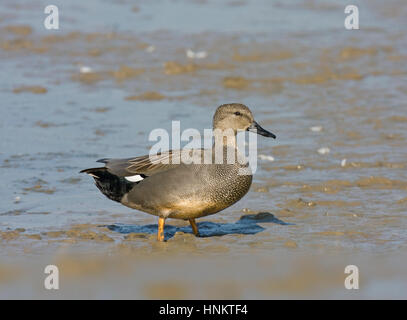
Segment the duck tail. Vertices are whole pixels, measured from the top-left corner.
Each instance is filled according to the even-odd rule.
[[[85,173],[95,178],[101,178],[102,175],[103,177],[104,171],[107,171],[105,167],[100,168],[100,167],[98,168],[91,168],[82,170],[78,173]]]
[[[80,171],[80,173],[85,173],[93,177],[95,181],[95,184],[102,193],[108,198],[115,201],[120,202],[124,195],[129,192],[132,187],[133,187],[133,183],[128,181],[125,179],[114,174],[110,173],[106,167],[102,167],[98,168],[91,168]]]

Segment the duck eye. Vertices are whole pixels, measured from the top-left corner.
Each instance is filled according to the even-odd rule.
[[[237,111],[238,112],[233,113],[237,116],[241,116],[241,113]]]

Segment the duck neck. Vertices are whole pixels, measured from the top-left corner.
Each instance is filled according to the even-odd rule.
[[[239,151],[236,133],[232,129],[228,129],[229,132],[214,130],[214,141],[213,145],[214,157],[214,163],[238,164],[240,166],[247,167],[247,161],[244,155],[244,149],[243,153]]]
[[[224,130],[218,129],[214,128],[216,129],[213,129],[214,142],[213,147],[221,145],[225,148],[232,148],[237,149],[237,144],[236,133],[234,130],[230,129]]]

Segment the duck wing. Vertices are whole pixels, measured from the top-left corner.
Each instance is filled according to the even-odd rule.
[[[203,163],[205,149],[184,149],[182,150],[171,150],[152,155],[146,155],[137,157],[121,159],[111,159],[107,158],[98,160],[97,162],[105,163],[105,166],[110,173],[122,177],[126,177],[135,176],[135,180],[137,175],[146,176],[150,176],[160,172],[170,170],[182,164],[194,163],[196,164]]]

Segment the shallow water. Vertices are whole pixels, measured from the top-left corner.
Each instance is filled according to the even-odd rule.
[[[199,255],[194,270],[213,269],[217,258],[223,257],[236,276],[225,280],[223,275],[212,272],[213,281],[225,282],[224,297],[307,297],[306,288],[314,288],[309,297],[349,297],[343,287],[343,268],[359,260],[368,284],[356,297],[405,297],[406,272],[399,268],[395,271],[388,265],[397,258],[397,266],[405,264],[407,214],[407,113],[407,69],[406,6],[403,1],[358,1],[361,30],[348,31],[343,28],[344,6],[341,1],[286,1],[282,2],[258,1],[141,1],[136,7],[132,1],[54,1],[60,8],[60,31],[47,31],[43,26],[45,1],[26,1],[23,6],[7,0],[0,3],[0,96],[0,170],[3,182],[0,186],[0,290],[0,297],[21,296],[24,280],[3,282],[9,269],[18,269],[30,279],[25,269],[27,261],[41,265],[53,260],[76,261],[76,255],[95,253],[94,263],[111,266],[110,261],[100,262],[99,253],[108,252],[120,261],[126,257],[143,257],[146,270],[157,263],[149,255],[156,253],[166,262],[174,254],[184,261],[183,253]],[[195,239],[184,222],[168,221],[166,244],[155,244],[153,233],[157,218],[127,208],[106,199],[94,186],[91,178],[77,173],[82,169],[95,166],[95,160],[106,157],[127,157],[145,154],[153,144],[147,137],[154,128],[170,129],[172,120],[181,120],[181,130],[210,128],[215,107],[231,100],[250,106],[259,124],[277,134],[277,141],[258,138],[260,159],[252,188],[240,202],[222,212],[199,221],[204,237]],[[260,280],[254,281],[248,293],[242,289],[248,282],[237,275],[244,270],[273,281],[291,263],[287,255],[303,257],[316,255],[310,270],[324,269],[325,254],[331,257],[327,263],[342,271],[328,275],[321,291],[316,283],[303,282],[304,292],[289,283],[291,277],[297,283],[308,276],[300,271],[308,262],[305,257],[282,278],[280,287],[261,288]],[[135,290],[120,294],[127,297],[172,297],[146,280],[147,289],[138,283]],[[178,297],[193,297],[194,282],[176,283],[168,292],[178,292]],[[205,59],[188,59],[186,49],[208,52]],[[96,295],[97,289],[82,297],[112,297],[111,293]],[[230,259],[241,259],[243,268],[230,266]],[[210,297],[215,290],[209,287],[200,297]],[[375,263],[385,271],[377,273],[369,269]],[[80,73],[82,67],[91,67],[91,73]],[[182,265],[169,270],[190,270]],[[126,277],[116,276],[117,281],[126,283]],[[248,224],[247,216],[260,218]],[[281,261],[275,269],[270,267],[275,260]],[[329,148],[329,153],[321,154],[321,148]],[[35,289],[24,297],[36,296]]]

